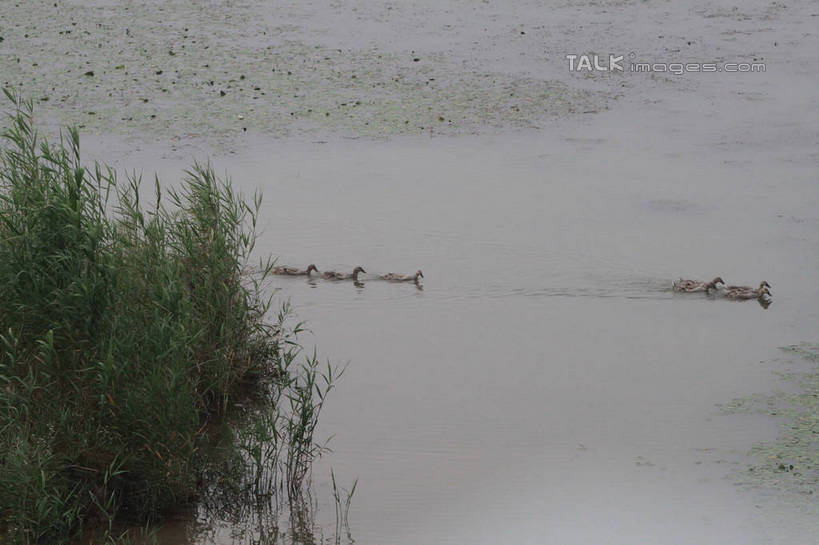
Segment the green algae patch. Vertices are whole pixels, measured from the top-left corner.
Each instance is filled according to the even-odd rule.
[[[779,435],[775,441],[754,445],[751,452],[758,461],[737,477],[740,485],[773,490],[787,495],[810,496],[816,497],[819,480],[819,344],[804,343],[783,348],[782,369],[777,373],[786,385],[786,390],[769,395],[757,395],[735,400],[723,408],[723,412],[765,414],[783,419]]]
[[[344,49],[320,42],[321,34],[282,21],[299,21],[298,7],[277,6],[275,17],[268,2],[212,4],[206,10],[187,2],[112,4],[91,1],[73,4],[34,1],[0,3],[0,21],[16,22],[1,29],[5,40],[0,46],[0,83],[40,102],[38,111],[54,127],[74,123],[86,132],[115,133],[142,138],[202,139],[223,146],[248,132],[279,137],[311,133],[373,138],[417,134],[473,134],[489,128],[539,127],[555,116],[604,110],[607,99],[602,93],[573,88],[561,82],[504,69],[482,70],[445,50],[414,54],[387,50],[385,44],[360,44]]]

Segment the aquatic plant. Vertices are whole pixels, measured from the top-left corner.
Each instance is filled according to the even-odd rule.
[[[776,359],[778,366],[776,373],[788,386],[787,390],[764,394],[757,394],[733,400],[721,409],[727,414],[762,414],[780,419],[780,431],[776,439],[756,444],[751,451],[757,462],[736,474],[737,484],[747,487],[764,487],[788,501],[815,495],[819,482],[819,343],[801,343],[780,348],[785,357]]]
[[[331,479],[333,496],[335,504],[336,525],[335,534],[335,543],[338,544],[341,542],[342,529],[346,534],[348,543],[354,542],[349,523],[349,513],[353,496],[355,492],[358,482],[357,478],[353,483],[352,487],[348,490],[339,488],[336,482],[335,475],[331,468]]]
[[[259,272],[247,273],[255,240],[260,194],[249,204],[207,165],[195,164],[178,189],[164,193],[157,179],[150,205],[144,207],[141,179],[133,174],[122,184],[112,169],[102,164],[86,165],[81,161],[78,130],[67,129],[56,145],[41,141],[33,125],[33,104],[5,90],[14,107],[0,149],[0,543],[64,543],[85,528],[104,526],[111,537],[115,520],[152,521],[217,487],[241,489],[250,463],[278,465],[279,453],[286,452],[282,483],[294,491],[304,484],[313,457],[321,452],[313,437],[321,406],[337,375],[330,365],[322,376],[315,356],[296,366],[301,350],[295,339],[301,325],[288,329],[288,306],[279,311],[278,320],[268,321],[273,302],[267,284],[271,261],[262,261]]]

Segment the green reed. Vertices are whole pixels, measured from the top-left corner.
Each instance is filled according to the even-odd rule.
[[[150,203],[142,203],[141,180],[134,175],[119,183],[115,171],[103,164],[86,165],[81,161],[78,131],[67,129],[55,145],[40,139],[33,125],[32,104],[5,90],[14,107],[0,147],[0,543],[65,543],[83,529],[105,527],[110,537],[115,521],[152,521],[218,487],[241,489],[246,474],[285,460],[284,482],[288,489],[301,487],[320,448],[313,439],[320,408],[336,377],[331,366],[322,376],[314,356],[301,365],[294,364],[301,351],[294,338],[301,326],[287,329],[287,307],[271,323],[270,261],[263,262],[256,273],[248,273],[261,197],[257,194],[250,205],[206,165],[195,164],[179,188],[164,195],[157,180]],[[255,406],[241,421],[238,439],[227,425],[244,406]]]

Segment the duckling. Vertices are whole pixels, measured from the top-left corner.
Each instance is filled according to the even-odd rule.
[[[721,277],[716,277],[710,282],[706,282],[702,281],[681,279],[673,283],[673,291],[678,292],[692,293],[695,292],[708,292],[712,289],[716,289],[716,284],[725,284]]]
[[[344,280],[351,279],[358,283],[358,277],[359,273],[367,273],[361,266],[356,266],[352,273],[345,273],[333,271],[326,271],[322,274],[322,278],[329,280]]]
[[[749,286],[727,286],[723,289],[728,290],[754,290],[756,289]],[[772,286],[768,282],[763,280],[759,286],[756,290],[760,290],[764,288],[772,289]]]
[[[270,271],[274,274],[279,275],[291,275],[295,276],[300,275],[305,275],[309,277],[312,271],[319,272],[315,264],[311,264],[305,269],[300,269],[295,267],[287,266],[283,266],[275,267]]]
[[[381,279],[395,282],[407,282],[412,281],[418,283],[419,279],[425,277],[420,269],[415,274],[409,275],[404,275],[396,273],[389,273],[381,275],[380,276]]]
[[[743,300],[752,299],[759,299],[765,296],[771,296],[769,289],[771,286],[766,281],[762,281],[757,289],[747,286],[727,286],[722,292],[723,296],[729,299]]]

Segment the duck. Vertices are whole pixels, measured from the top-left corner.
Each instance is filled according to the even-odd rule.
[[[404,275],[396,273],[390,273],[384,274],[379,277],[384,280],[396,282],[408,282],[412,281],[418,283],[419,279],[425,277],[420,269],[416,273],[409,275]]]
[[[312,271],[319,272],[315,264],[309,264],[306,269],[300,269],[295,267],[287,266],[281,266],[272,268],[271,271],[273,274],[280,275],[289,275],[294,276],[303,275],[310,276]]]
[[[367,273],[361,266],[357,266],[351,273],[345,273],[334,271],[326,271],[322,274],[322,278],[329,280],[344,280],[351,279],[358,282],[358,275],[361,273]]]
[[[673,283],[673,291],[678,292],[692,293],[697,292],[708,292],[712,289],[716,289],[718,283],[725,284],[721,277],[716,277],[710,282],[680,279]]]
[[[757,289],[755,288],[747,286],[727,286],[722,290],[722,294],[725,298],[738,300],[757,299],[763,298],[765,296],[771,296],[769,289],[771,286],[766,281],[762,281]]]

